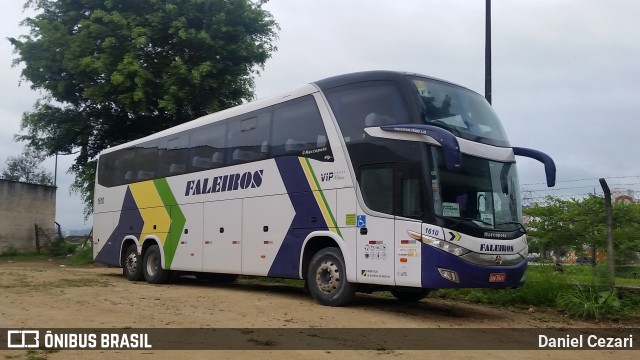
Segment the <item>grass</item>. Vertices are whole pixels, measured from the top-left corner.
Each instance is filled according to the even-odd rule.
[[[81,265],[93,263],[93,251],[91,246],[86,246],[83,248],[78,245],[69,243],[62,239],[58,239],[51,245],[53,245],[50,249],[39,252],[33,251],[25,252],[21,252],[13,247],[7,247],[0,251],[0,261],[30,261],[37,260],[60,259],[64,259],[69,265]]]
[[[473,302],[501,306],[534,306],[554,308],[575,318],[592,319],[598,321],[604,318],[615,320],[625,320],[637,321],[640,317],[640,292],[631,290],[611,289],[608,285],[606,265],[598,264],[595,269],[590,266],[565,266],[563,273],[554,272],[554,265],[541,265],[529,266],[527,272],[527,281],[523,287],[516,289],[461,289],[457,290],[449,289],[437,290],[434,295],[439,297],[460,299]],[[620,277],[616,276],[616,284],[634,287],[640,287],[640,279],[630,278],[640,267],[627,267],[619,272]]]

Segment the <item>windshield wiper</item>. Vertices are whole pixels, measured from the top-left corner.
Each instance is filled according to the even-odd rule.
[[[490,223],[484,221],[480,219],[472,218],[460,218],[460,220],[459,220],[450,227],[455,227],[464,221],[469,221],[473,222],[475,226],[481,227],[476,223],[478,222],[493,227],[494,225]]]
[[[509,222],[505,222],[501,223],[495,225],[499,226],[497,225],[503,225],[510,224],[517,225],[519,226],[522,233],[525,234],[527,233],[527,231],[523,224],[519,222],[513,221],[507,221]]]

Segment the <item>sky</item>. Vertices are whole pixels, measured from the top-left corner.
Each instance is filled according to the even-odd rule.
[[[627,188],[640,193],[640,146],[636,140],[640,129],[640,17],[640,0],[493,0],[492,5],[492,91],[493,105],[513,146],[533,148],[545,152],[556,161],[558,183],[553,190],[546,189],[543,165],[533,159],[517,158],[521,186],[535,197],[547,195],[569,196],[601,191],[597,179],[606,178],[611,188]],[[366,70],[395,70],[419,73],[447,80],[484,94],[485,0],[272,0],[264,6],[280,25],[278,48],[255,79],[257,99],[272,95],[333,75]],[[22,10],[23,0],[4,0],[0,24],[0,168],[4,167],[6,157],[19,155],[25,145],[13,142],[13,136],[20,132],[21,114],[32,110],[35,102],[42,95],[31,90],[28,83],[20,79],[20,67],[12,67],[13,50],[6,38],[26,33],[18,24],[26,15]],[[91,218],[85,222],[80,197],[68,191],[74,176],[67,173],[74,156],[59,156],[58,162],[56,219],[64,229],[81,229],[91,227]],[[54,161],[51,157],[42,166],[54,173]]]

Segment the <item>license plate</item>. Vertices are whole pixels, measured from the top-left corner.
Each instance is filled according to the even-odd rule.
[[[506,278],[506,273],[491,273],[489,276],[489,282],[505,282]]]

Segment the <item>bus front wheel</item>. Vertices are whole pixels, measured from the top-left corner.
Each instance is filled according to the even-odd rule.
[[[159,284],[167,282],[170,276],[171,272],[168,270],[162,268],[161,263],[161,255],[159,247],[156,243],[148,248],[144,254],[143,261],[143,267],[142,265],[145,280],[149,283],[154,284]]]
[[[334,247],[331,247],[322,249],[315,254],[310,262],[307,274],[307,281],[309,290],[315,300],[322,305],[329,306],[340,306],[345,305],[351,301],[355,294],[355,285],[348,282],[346,275],[346,268],[343,256],[339,249]]]
[[[128,280],[133,281],[139,281],[144,279],[141,261],[141,257],[137,253],[137,244],[131,244],[127,249],[124,256],[123,267],[123,274]]]

